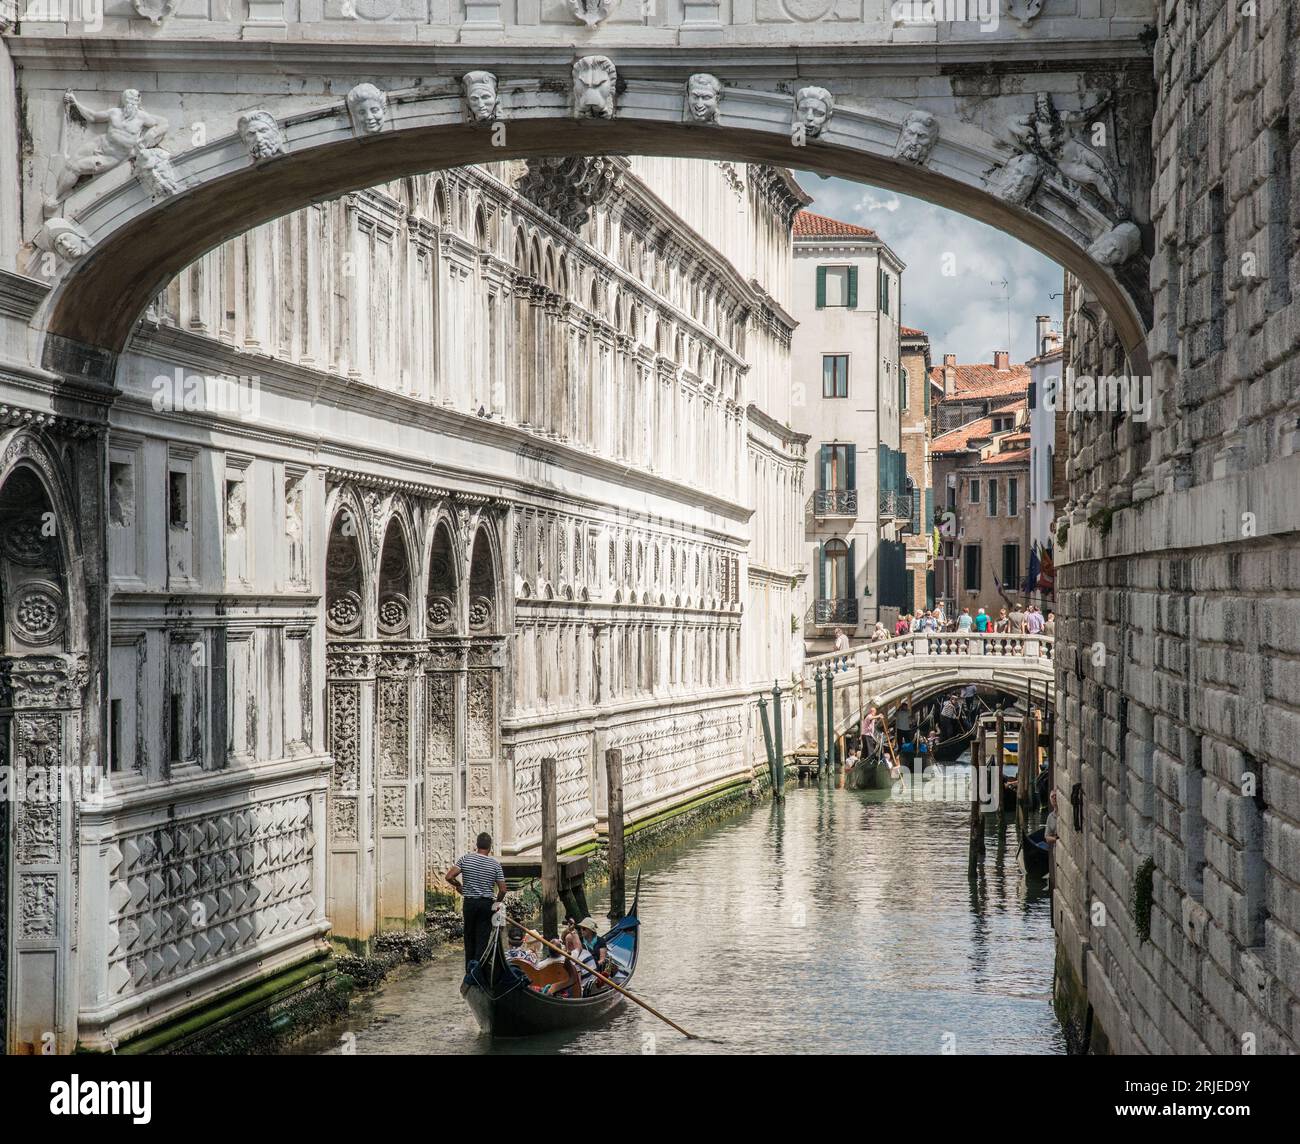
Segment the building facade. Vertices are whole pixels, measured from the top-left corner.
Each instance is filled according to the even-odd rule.
[[[796,215],[794,230],[794,313],[798,323],[793,339],[794,421],[809,437],[804,532],[813,577],[805,620],[808,649],[825,651],[838,628],[851,637],[869,634],[877,619],[895,616],[904,599],[905,558],[902,537],[913,516],[906,493],[905,458],[900,448],[901,410],[905,398],[900,361],[899,315],[903,264],[874,231],[804,211]]]
[[[1036,355],[1027,363],[1031,377],[1026,398],[1030,447],[1028,486],[1028,563],[1023,595],[1046,613],[1053,610],[1055,601],[1055,568],[1057,495],[1064,492],[1064,464],[1066,455],[1065,420],[1061,407],[1064,384],[1063,355],[1060,336],[1052,331],[1050,316],[1039,316],[1036,320]]]
[[[906,570],[904,613],[933,609],[935,599],[934,570],[935,566],[934,505],[930,451],[931,400],[936,390],[931,377],[930,343],[925,331],[900,326],[900,393],[903,404],[900,415],[901,446],[906,458],[906,493],[911,507],[911,525],[905,536]]]
[[[943,397],[934,403],[934,424],[951,426],[931,439],[932,479],[943,505],[939,513],[940,550],[936,564],[936,593],[950,618],[969,610],[974,617],[981,607],[993,617],[1022,597],[1021,588],[1028,569],[1028,517],[1027,504],[1030,450],[1027,405],[1029,367],[1009,364],[1007,353],[999,351],[992,365],[959,366],[952,355],[945,355],[944,365],[931,370],[934,385],[943,387]]]
[[[106,1048],[257,980],[288,971],[336,943],[364,950],[377,933],[421,927],[427,894],[481,830],[505,856],[538,846],[541,759],[556,758],[560,845],[589,840],[605,827],[605,749],[622,749],[626,814],[634,821],[749,775],[763,748],[748,699],[757,685],[791,676],[801,649],[789,632],[803,583],[804,439],[789,427],[791,216],[805,200],[785,171],[686,160],[540,159],[455,169],[369,189],[297,211],[218,247],[175,277],[138,326],[109,415],[103,607],[108,618],[106,765],[78,810],[79,863],[48,870],[49,901],[80,902],[16,947],[10,1047],[39,1051],[41,1030],[57,1029],[61,1047]],[[47,621],[69,562],[40,526],[51,506],[31,458],[2,486],[10,646],[57,653],[64,629]],[[35,767],[77,729],[51,702],[6,718],[20,759]],[[44,850],[25,848],[18,859],[35,880]],[[8,311],[27,298],[8,274]]]

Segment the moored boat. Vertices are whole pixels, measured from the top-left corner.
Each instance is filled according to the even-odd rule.
[[[1039,878],[1047,877],[1049,869],[1049,847],[1045,839],[1045,828],[1041,828],[1024,836],[1020,853],[1023,867],[1028,876]]]
[[[626,998],[616,990],[606,986],[600,992],[573,998],[544,993],[530,987],[528,979],[506,962],[504,934],[499,929],[485,963],[472,962],[462,984],[461,992],[473,1011],[483,1032],[496,1037],[518,1037],[582,1027],[600,1021],[622,1006]],[[640,931],[638,915],[639,881],[631,911],[611,926],[604,937],[610,956],[618,968],[610,978],[626,989],[636,968]]]

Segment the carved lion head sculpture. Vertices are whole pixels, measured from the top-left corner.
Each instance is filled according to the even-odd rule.
[[[577,60],[572,68],[573,84],[574,112],[575,118],[613,118],[615,114],[615,95],[617,76],[615,64],[606,56],[586,56]]]

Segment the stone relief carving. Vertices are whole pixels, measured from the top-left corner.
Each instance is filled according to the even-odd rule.
[[[462,77],[463,93],[470,121],[481,124],[493,122],[500,117],[500,106],[497,77],[491,72],[480,70],[467,73]]]
[[[156,27],[164,23],[174,12],[179,5],[180,0],[133,0],[133,5],[137,13]]]
[[[83,145],[72,155],[64,155],[63,165],[57,176],[53,193],[45,200],[44,211],[47,218],[56,215],[60,204],[82,180],[100,175],[128,161],[134,162],[140,150],[150,151],[157,148],[170,128],[167,119],[142,109],[140,93],[135,89],[126,89],[121,94],[119,106],[101,110],[92,109],[81,103],[72,91],[66,92],[64,98],[66,119],[75,117],[88,124],[106,126],[104,134]],[[66,136],[67,123],[65,118],[64,131]]]
[[[481,630],[487,628],[492,623],[493,609],[493,603],[490,598],[483,596],[477,596],[471,601],[469,611],[469,623],[472,630]]]
[[[388,101],[386,93],[373,84],[363,83],[353,87],[346,96],[346,104],[354,134],[360,136],[381,133],[387,125],[388,111]]]
[[[405,679],[386,679],[381,681],[379,699],[379,746],[381,774],[385,778],[405,778],[408,772],[409,736],[409,692]]]
[[[331,598],[327,606],[327,628],[331,634],[341,636],[352,635],[360,629],[362,614],[362,600],[357,592],[349,589],[340,592]]]
[[[236,534],[243,531],[245,527],[247,513],[247,492],[245,480],[238,480],[229,484],[226,502],[225,524],[227,533]]]
[[[92,244],[90,239],[80,227],[66,219],[57,216],[48,219],[34,238],[33,245],[39,250],[53,253],[70,265],[80,259],[90,248]]]
[[[355,679],[372,677],[375,673],[376,655],[370,652],[342,651],[331,650],[326,653],[327,672],[331,679]]]
[[[1118,268],[1141,251],[1141,233],[1137,225],[1129,221],[1124,221],[1116,225],[1093,242],[1088,249],[1088,254],[1101,264],[1113,268]]]
[[[332,838],[339,841],[355,841],[357,837],[357,800],[353,798],[334,798],[331,804],[331,822],[330,826]]]
[[[910,112],[904,120],[895,149],[895,157],[914,164],[921,165],[927,163],[939,136],[939,128],[937,119],[932,113],[918,109]]]
[[[615,102],[617,75],[614,63],[606,56],[594,55],[580,58],[573,64],[572,71],[574,107],[574,118],[613,118],[615,114]]]
[[[592,206],[616,196],[621,186],[627,164],[614,158],[601,156],[528,159],[526,171],[516,183],[517,190],[571,230],[579,230],[589,219]]]
[[[569,6],[575,18],[589,28],[597,26],[607,18],[618,0],[569,0]]]
[[[801,128],[808,138],[818,138],[833,116],[834,104],[833,97],[827,89],[816,86],[805,86],[796,91],[793,113],[793,126],[797,129]]]
[[[168,153],[160,148],[150,148],[140,147],[131,160],[133,170],[137,180],[152,200],[156,201],[178,193],[181,188],[181,179],[172,164]]]
[[[442,595],[429,601],[426,612],[427,623],[430,630],[442,630],[451,626],[453,618],[453,601],[449,598]]]
[[[426,712],[426,756],[432,762],[450,762],[453,758],[455,733],[454,722],[454,689],[453,676],[446,674],[432,674],[427,677],[426,690],[427,703]]]
[[[55,937],[55,921],[57,894],[57,875],[50,873],[33,874],[25,873],[20,877],[19,914],[19,936],[23,938],[46,939]]]
[[[379,603],[377,620],[380,632],[385,635],[393,636],[405,633],[409,626],[409,605],[407,599],[403,594],[394,592],[384,596]]]
[[[288,152],[287,140],[275,117],[268,111],[260,108],[241,115],[237,122],[238,133],[248,149],[250,158],[255,162],[267,160]]]
[[[47,708],[80,706],[82,692],[90,676],[85,655],[34,655],[0,659],[0,678],[7,677],[11,698],[11,705],[17,707]]]
[[[54,642],[62,635],[64,628],[64,609],[62,592],[56,584],[43,580],[30,580],[12,590],[11,625],[15,634],[24,644],[38,646]]]
[[[1028,26],[1041,12],[1044,0],[1010,0],[1006,12],[1023,27]]]
[[[1014,205],[1026,205],[1037,190],[1044,173],[1045,165],[1037,156],[1029,153],[1022,153],[1015,156],[989,176],[987,184],[989,190],[1004,201]]]
[[[406,826],[406,791],[404,787],[384,787],[381,824],[386,828],[401,828]]]
[[[1103,204],[1113,210],[1119,206],[1116,176],[1103,157],[1079,136],[1110,106],[1111,92],[1105,92],[1078,111],[1066,111],[1057,107],[1050,93],[1035,94],[1033,110],[1007,120],[1007,131],[1013,146],[1021,153],[1037,157],[1044,166],[1053,168],[1066,179],[1093,192]]]
[[[690,76],[686,83],[685,118],[687,122],[712,125],[717,123],[723,91],[723,83],[713,75],[706,73],[697,73]]]
[[[59,802],[53,799],[43,800],[26,799],[16,805],[19,812],[17,816],[18,857],[20,862],[28,864],[59,862],[59,841],[60,825]]]
[[[334,758],[334,767],[331,780],[332,789],[341,792],[356,792],[359,784],[359,746],[360,726],[359,721],[360,703],[358,685],[354,683],[340,684],[332,683],[329,688],[330,748]]]
[[[468,690],[467,750],[469,755],[476,758],[488,757],[493,754],[493,746],[495,719],[492,678],[490,673],[477,671],[470,674]]]

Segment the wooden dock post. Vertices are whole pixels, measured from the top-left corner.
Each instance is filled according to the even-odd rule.
[[[557,909],[559,881],[557,846],[558,842],[557,819],[557,787],[556,783],[557,761],[555,757],[545,757],[540,760],[541,828],[541,874],[543,935],[549,940],[554,940],[558,935]]]
[[[1020,767],[1017,778],[1017,824],[1022,836],[1028,832],[1028,828],[1034,787],[1037,776],[1037,758],[1038,736],[1037,721],[1032,712],[1027,714],[1021,726],[1019,738],[1019,758]]]
[[[774,681],[773,695],[774,735],[774,755],[776,778],[774,789],[774,799],[783,802],[784,794],[783,718],[780,686],[778,681]]]
[[[824,697],[822,687],[822,670],[820,666],[815,669],[814,680],[817,732],[817,762],[818,776],[820,777],[825,766],[825,755],[823,739],[824,735]]]
[[[828,667],[825,676],[827,721],[826,726],[827,763],[828,776],[837,766],[836,752],[837,740],[835,729],[834,676],[834,667]]]
[[[1004,781],[1005,737],[1004,716],[1003,711],[1000,706],[996,715],[995,793],[998,800],[997,809],[999,838],[1004,834]]]
[[[968,872],[970,877],[975,878],[984,855],[984,830],[980,799],[981,775],[983,759],[983,734],[977,722],[976,731],[971,750],[971,811]]]
[[[607,778],[608,806],[607,814],[610,896],[609,919],[616,921],[625,916],[625,861],[622,751],[618,748],[608,748],[605,753]]]

